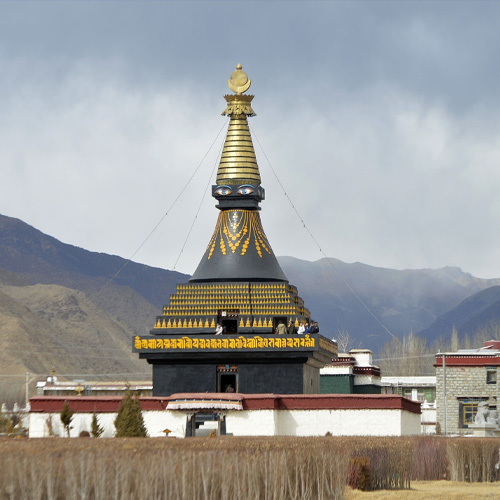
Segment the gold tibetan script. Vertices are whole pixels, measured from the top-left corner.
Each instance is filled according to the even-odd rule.
[[[308,335],[298,336],[280,337],[240,336],[236,338],[205,338],[189,337],[185,336],[180,338],[144,338],[139,336],[135,336],[134,347],[137,350],[236,350],[245,349],[254,350],[274,348],[301,349],[315,347],[315,339]]]

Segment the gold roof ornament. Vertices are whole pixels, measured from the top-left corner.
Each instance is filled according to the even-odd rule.
[[[251,80],[249,79],[247,74],[242,69],[242,64],[238,63],[235,71],[231,75],[230,79],[228,79],[228,85],[231,90],[237,94],[241,94],[245,92],[249,89],[251,84]]]
[[[238,64],[235,71],[231,75],[230,79],[227,80],[228,86],[236,95],[225,95],[224,97],[228,104],[227,109],[221,114],[232,117],[237,115],[256,116],[255,112],[252,109],[250,104],[254,96],[250,95],[242,95],[250,88],[251,82],[246,73],[242,69],[242,65]]]
[[[260,184],[261,180],[252,140],[248,124],[247,117],[256,115],[251,106],[253,95],[242,95],[249,89],[251,81],[242,69],[242,65],[238,64],[227,83],[229,87],[236,94],[224,95],[227,106],[222,114],[231,118],[217,174],[217,185],[232,184]]]

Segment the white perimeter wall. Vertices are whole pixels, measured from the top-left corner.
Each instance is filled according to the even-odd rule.
[[[254,410],[250,411],[238,411],[228,412],[226,416],[226,433],[232,434],[236,436],[274,436],[279,435],[278,430],[278,411],[274,410]]]
[[[402,410],[374,410],[258,410],[246,411],[229,411],[226,415],[226,432],[235,436],[323,436],[328,432],[335,436],[365,435],[382,436],[416,435],[421,433],[421,415]],[[143,416],[149,436],[154,437],[166,436],[163,431],[168,428],[171,432],[168,436],[181,438],[185,436],[187,416],[184,411],[144,411]],[[62,437],[66,435],[58,413],[30,413],[29,437],[48,437],[47,419],[51,416],[54,433]],[[78,437],[81,431],[90,432],[92,413],[75,413],[71,425],[70,437]],[[117,413],[102,413],[97,415],[99,425],[105,429],[102,437],[113,437],[115,432],[114,421]]]
[[[180,414],[176,412],[160,411],[143,411],[144,422],[150,437],[157,437],[166,435],[162,432],[166,429],[172,430],[172,434],[181,437],[185,437],[186,418],[185,414]],[[48,437],[49,433],[47,425],[47,418],[52,417],[52,427],[55,435],[63,437],[66,437],[66,432],[60,420],[60,413],[31,413],[29,420],[29,437]],[[70,437],[78,437],[81,431],[86,431],[90,433],[92,417],[91,413],[74,413],[71,424]],[[118,413],[97,413],[98,424],[105,430],[101,437],[114,437],[115,431],[114,421]]]

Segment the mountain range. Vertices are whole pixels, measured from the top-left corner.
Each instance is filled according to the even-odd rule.
[[[79,378],[99,374],[129,379],[145,378],[150,375],[150,367],[131,353],[132,336],[148,332],[178,283],[187,282],[188,275],[135,263],[119,257],[85,250],[62,242],[41,232],[18,219],[0,215],[0,375],[32,373],[47,374],[53,369],[59,374]],[[440,336],[447,339],[455,326],[460,335],[469,334],[486,325],[498,325],[500,316],[500,279],[479,279],[450,266],[442,269],[398,270],[378,268],[359,263],[346,263],[336,259],[325,259],[309,262],[290,257],[279,257],[279,262],[289,281],[297,287],[312,315],[319,323],[322,335],[334,338],[342,331],[348,332],[357,346],[371,348],[375,353],[394,336],[420,332],[430,342]]]

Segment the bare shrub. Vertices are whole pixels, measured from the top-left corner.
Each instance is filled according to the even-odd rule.
[[[448,479],[447,442],[447,438],[436,436],[418,436],[413,438],[414,444],[414,455],[411,478],[415,480],[427,481]]]
[[[216,498],[222,500],[265,498],[271,500],[330,500],[343,498],[349,456],[335,439],[313,438],[237,438],[221,437],[217,439],[199,438],[189,440],[128,438],[100,440],[64,440],[42,439],[22,441],[0,440],[0,499],[95,500],[132,500],[147,498],[170,500],[206,500]]]
[[[362,491],[367,491],[371,490],[371,484],[370,461],[368,457],[355,457],[349,461],[349,466],[346,483],[353,489],[358,489]]]
[[[492,438],[455,438],[447,442],[447,454],[449,465],[450,480],[455,481],[478,482],[490,482],[496,480],[497,474],[495,466],[499,458],[499,452],[500,440]]]
[[[408,438],[394,437],[364,437],[350,439],[349,444],[353,449],[355,457],[364,457],[368,458],[370,465],[371,489],[406,489],[410,488],[410,484],[413,460],[414,444],[412,440]]]
[[[157,500],[253,499],[280,500],[339,500],[343,498],[346,480],[355,476],[358,487],[366,487],[370,477],[371,489],[396,489],[409,488],[411,478],[421,480],[442,479],[449,459],[450,479],[461,481],[494,481],[500,439],[482,439],[430,437],[389,437],[241,438],[220,436],[216,439],[204,438],[182,439],[159,438],[79,439],[40,439],[24,440],[0,439],[0,500],[135,500],[150,498]],[[347,472],[350,459],[358,469]]]

